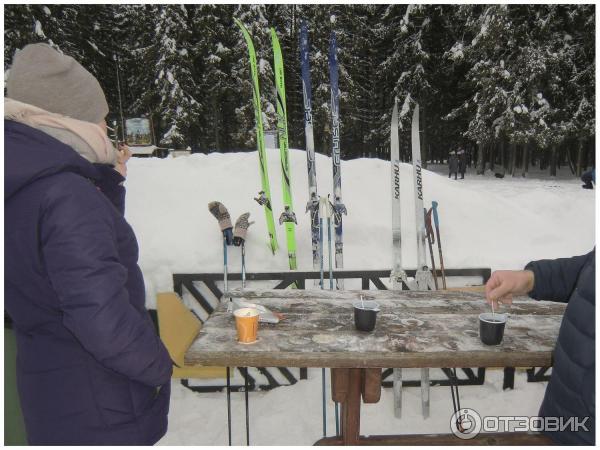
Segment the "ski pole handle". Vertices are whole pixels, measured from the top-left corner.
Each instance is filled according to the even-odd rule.
[[[439,228],[439,221],[437,211],[438,202],[436,201],[432,201],[432,206],[434,219],[435,227],[438,228]]]

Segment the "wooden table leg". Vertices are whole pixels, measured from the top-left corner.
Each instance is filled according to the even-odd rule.
[[[360,434],[360,412],[362,399],[366,403],[375,403],[379,401],[381,390],[381,369],[349,369],[331,368],[332,397],[333,400],[340,403],[341,407],[341,441],[345,445],[358,445]]]
[[[363,369],[344,369],[348,371],[348,388],[345,402],[341,402],[341,432],[344,445],[358,445],[360,432],[360,420],[361,398],[363,373]]]
[[[369,368],[367,369],[363,369],[362,394],[362,398],[364,403],[375,403],[379,402],[381,395],[382,369]]]
[[[332,398],[334,402],[342,403],[346,401],[348,391],[349,381],[349,370],[345,369],[331,368]]]

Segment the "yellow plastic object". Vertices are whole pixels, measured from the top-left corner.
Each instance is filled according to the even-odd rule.
[[[186,352],[198,334],[202,325],[200,321],[182,302],[178,295],[173,292],[166,292],[157,294],[157,311],[160,336],[175,364],[173,368],[173,378],[181,378],[190,379],[199,378],[203,379],[210,378],[226,378],[226,368],[218,367],[185,366],[184,357]]]

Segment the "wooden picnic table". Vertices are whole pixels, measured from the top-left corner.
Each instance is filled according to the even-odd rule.
[[[185,362],[190,365],[240,367],[324,367],[332,369],[332,398],[341,403],[342,435],[339,443],[350,444],[367,443],[360,435],[360,400],[371,403],[377,402],[380,396],[382,368],[503,367],[551,366],[553,352],[565,305],[516,297],[512,305],[502,310],[509,314],[503,341],[500,346],[486,346],[480,342],[478,314],[490,311],[481,293],[440,291],[369,291],[283,290],[235,290],[225,294],[223,301],[207,321],[185,355]],[[285,319],[277,324],[260,323],[257,342],[251,345],[237,344],[234,318],[227,310],[228,297],[239,297],[285,315]],[[352,302],[360,300],[361,294],[365,300],[376,300],[380,306],[375,330],[371,333],[358,331],[354,327]]]

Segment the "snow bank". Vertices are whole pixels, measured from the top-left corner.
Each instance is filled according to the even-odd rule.
[[[140,263],[148,288],[148,307],[154,307],[154,292],[172,289],[172,273],[222,272],[222,240],[216,221],[208,211],[207,204],[214,199],[227,205],[233,220],[246,211],[256,223],[249,229],[246,248],[248,271],[274,270],[281,271],[288,268],[285,234],[282,226],[276,225],[281,250],[273,257],[268,250],[264,209],[253,200],[261,186],[256,152],[221,154],[195,154],[185,157],[161,159],[131,159],[128,167],[126,216],[136,233],[140,246]],[[522,268],[531,259],[559,257],[585,253],[594,246],[594,191],[581,189],[579,180],[504,179],[467,175],[466,180],[456,181],[424,169],[423,176],[425,205],[430,208],[432,199],[438,201],[444,260],[447,267],[490,267],[494,269]],[[383,269],[391,267],[391,203],[389,162],[375,159],[342,161],[342,193],[349,214],[344,219],[344,264],[347,269]],[[299,270],[312,270],[309,216],[304,212],[308,197],[305,151],[291,150],[292,190],[298,224],[296,232]],[[416,267],[416,245],[411,164],[401,164],[401,177],[403,261],[407,268]],[[279,149],[267,149],[273,208],[276,222],[283,209]],[[319,194],[324,195],[332,191],[332,172],[330,158],[317,153],[316,162]],[[231,271],[240,271],[240,255],[234,248],[230,253]]]

